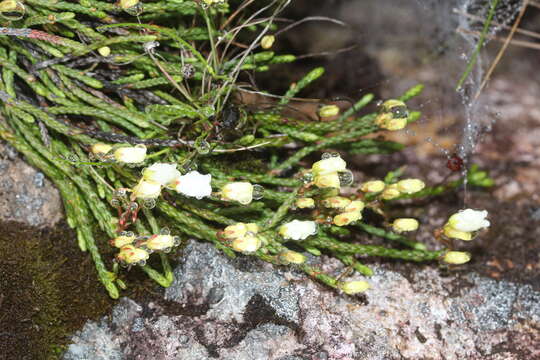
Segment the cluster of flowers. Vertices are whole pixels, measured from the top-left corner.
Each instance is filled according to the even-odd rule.
[[[161,234],[146,236],[137,236],[131,232],[123,232],[121,235],[110,241],[111,245],[120,249],[120,250],[116,257],[117,261],[126,266],[135,265],[144,265],[152,252],[168,252],[175,246],[179,245],[180,241],[178,237],[170,235],[165,229]]]

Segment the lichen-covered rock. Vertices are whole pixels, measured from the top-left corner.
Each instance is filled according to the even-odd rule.
[[[375,275],[369,279],[373,287],[360,297],[349,297],[338,294],[296,273],[273,267],[248,258],[232,260],[221,255],[209,244],[192,241],[187,247],[175,272],[176,280],[166,292],[164,303],[139,304],[124,298],[115,308],[109,320],[88,323],[75,337],[64,356],[65,360],[100,359],[236,359],[240,360],[353,359],[532,359],[539,356],[540,292],[529,285],[489,279],[473,273],[443,276],[433,267],[420,267],[408,277],[387,268],[375,267]],[[325,271],[334,271],[339,265],[326,260]]]
[[[15,221],[29,225],[41,227],[45,226],[52,227],[62,218],[62,205],[58,191],[44,175],[27,164],[20,158],[14,149],[0,141],[0,220],[11,221]]]

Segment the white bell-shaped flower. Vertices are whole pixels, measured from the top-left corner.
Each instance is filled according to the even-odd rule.
[[[143,169],[143,178],[144,180],[157,182],[164,186],[172,182],[182,174],[176,169],[176,164],[158,163],[154,163],[150,167]]]
[[[174,190],[186,196],[193,197],[200,199],[211,196],[212,192],[211,181],[211,175],[209,174],[204,175],[199,173],[198,171],[192,171],[176,178],[173,183],[174,187]]]
[[[283,225],[279,228],[279,234],[285,239],[296,240],[296,241],[305,239],[308,237],[317,233],[317,224],[313,221],[306,221],[294,220],[290,222]]]
[[[250,203],[253,199],[253,185],[248,182],[234,182],[226,184],[222,189],[221,194],[222,200],[229,201],[236,201],[241,204],[246,205]]]
[[[133,194],[136,198],[145,200],[150,199],[155,199],[160,196],[161,190],[161,184],[157,182],[141,180],[133,189]]]
[[[480,210],[466,209],[460,211],[449,218],[447,225],[454,229],[458,231],[465,232],[473,232],[490,226],[490,222],[486,218],[489,213],[485,210]]]
[[[147,151],[146,146],[142,145],[138,145],[134,147],[125,147],[119,148],[114,151],[114,157],[116,161],[123,163],[140,163],[144,161],[146,156]]]

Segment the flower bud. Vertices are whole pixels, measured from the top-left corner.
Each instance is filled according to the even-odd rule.
[[[472,234],[469,232],[465,232],[456,230],[447,224],[443,227],[443,231],[444,235],[450,238],[453,238],[461,240],[468,241],[472,240]]]
[[[470,261],[471,257],[470,253],[465,252],[453,251],[449,251],[444,255],[443,260],[445,262],[449,264],[458,265],[466,263]]]
[[[279,228],[279,234],[285,239],[296,240],[296,241],[305,239],[308,237],[317,233],[317,224],[313,221],[304,221],[294,220],[290,222],[283,225]]]
[[[211,181],[211,175],[209,174],[204,175],[199,173],[198,171],[192,171],[184,175],[177,177],[172,184],[174,190],[186,196],[193,197],[200,199],[211,196],[212,192]]]
[[[336,105],[325,105],[327,106],[323,106],[319,109],[318,114],[321,118],[333,117],[338,115],[340,111],[340,108]]]
[[[382,128],[391,131],[396,131],[404,129],[408,123],[407,119],[405,118],[406,119],[401,118],[403,119],[391,119],[379,125]]]
[[[379,180],[373,180],[375,181],[370,181],[366,182],[361,185],[360,190],[364,192],[380,192],[384,190],[386,185],[383,181]]]
[[[248,233],[257,234],[259,230],[259,226],[254,223],[236,223],[228,226],[222,231],[221,235],[223,238],[231,240],[232,239],[241,238],[247,235]]]
[[[355,211],[353,212],[347,212],[336,215],[333,219],[333,223],[338,226],[345,226],[351,224],[351,223],[359,220],[362,219],[362,215],[360,211]]]
[[[364,209],[365,205],[363,201],[359,200],[355,200],[345,207],[344,212],[360,212]]]
[[[482,211],[470,209],[466,209],[460,211],[449,218],[447,225],[451,227],[455,230],[463,232],[470,232],[477,231],[490,226],[490,222],[486,218],[488,214],[487,210],[482,210]]]
[[[332,173],[331,173],[320,175],[318,175],[314,177],[313,182],[317,187],[322,188],[334,188],[338,189],[341,187],[341,183],[339,178],[339,174],[336,172]]]
[[[402,180],[397,183],[397,187],[400,192],[406,194],[410,194],[415,193],[420,191],[425,188],[425,183],[422,181],[418,179],[405,179],[403,180]]]
[[[91,148],[91,152],[96,155],[105,155],[109,152],[111,151],[112,147],[111,145],[102,143],[95,143],[97,144],[93,144]]]
[[[176,168],[176,164],[158,163],[154,163],[149,167],[145,168],[142,173],[143,175],[143,180],[156,182],[163,186],[164,186],[172,182],[180,176],[180,172]]]
[[[253,196],[253,185],[248,182],[234,182],[226,184],[222,189],[221,194],[222,200],[229,201],[236,201],[244,205],[251,203]]]
[[[161,186],[159,182],[141,180],[133,189],[133,194],[136,198],[145,200],[148,199],[154,199],[158,198],[161,192]]]
[[[418,229],[419,225],[418,221],[416,219],[410,218],[398,218],[400,219],[395,219],[392,225],[393,230],[398,233],[404,232],[415,231]]]
[[[111,245],[112,245],[118,248],[121,248],[126,245],[131,244],[133,243],[136,238],[136,236],[134,235],[129,236],[125,235],[123,235],[115,238],[110,241]]]
[[[401,194],[396,184],[392,184],[387,186],[386,186],[381,195],[382,199],[386,200],[390,200],[400,196]]]
[[[275,36],[273,35],[265,35],[261,40],[261,47],[264,49],[270,49],[273,45],[275,41]]]
[[[144,161],[146,156],[146,150],[147,152],[146,146],[142,145],[138,145],[134,147],[124,147],[116,149],[114,153],[114,157],[118,162],[125,163],[140,163]]]
[[[342,209],[351,204],[351,200],[347,198],[339,196],[332,196],[334,197],[330,197],[323,200],[322,201],[323,206],[327,208],[338,209]]]
[[[311,208],[315,207],[315,203],[314,199],[310,198],[298,198],[295,203],[296,207],[303,209],[306,208]]]
[[[245,223],[235,223],[237,224],[227,226],[221,233],[221,236],[226,239],[233,239],[240,238],[244,237],[248,229]]]
[[[111,49],[107,46],[103,46],[105,47],[101,47],[97,50],[100,55],[104,57],[106,57],[110,55],[111,53]]]
[[[285,265],[290,264],[302,264],[306,262],[307,258],[302,254],[294,251],[288,250],[282,252],[278,255],[278,259],[281,263]]]
[[[126,9],[130,9],[138,5],[139,4],[139,0],[120,0],[120,7],[125,10]]]
[[[137,248],[132,245],[126,245],[121,248],[119,253],[117,254],[116,258],[126,264],[132,264],[144,262],[149,258],[149,253],[143,249]]]
[[[157,251],[161,251],[172,248],[175,244],[175,240],[173,236],[169,235],[152,235],[145,243],[146,247],[151,250]]]
[[[364,281],[349,281],[347,282],[343,282],[339,283],[338,287],[345,293],[349,295],[353,295],[358,293],[363,292],[370,288],[370,286],[368,282]]]
[[[251,235],[246,235],[246,236],[239,238],[233,240],[230,245],[232,249],[238,252],[247,253],[251,253],[255,252],[262,246],[262,242],[257,236]]]
[[[339,156],[333,156],[328,158],[315,162],[312,167],[312,172],[314,176],[329,174],[333,174],[337,172],[346,171],[346,162]]]

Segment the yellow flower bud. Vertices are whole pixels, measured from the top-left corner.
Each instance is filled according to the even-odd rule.
[[[343,282],[339,283],[338,287],[345,293],[349,295],[353,295],[358,293],[363,292],[370,288],[370,286],[368,282],[364,281],[349,281],[347,282]]]
[[[360,212],[364,209],[365,205],[364,202],[363,202],[359,200],[355,200],[345,207],[344,212]]]
[[[110,241],[111,245],[112,245],[118,248],[121,248],[126,245],[133,243],[136,238],[137,237],[133,234],[134,235],[125,235],[119,236],[114,239],[113,239]]]
[[[227,226],[221,233],[221,237],[227,239],[231,240],[233,239],[242,238],[250,234],[253,235],[258,233],[259,229],[258,225],[254,223],[237,223],[232,225]]]
[[[315,176],[313,182],[317,187],[322,188],[335,188],[340,189],[341,185],[338,173],[334,172],[335,173],[330,173],[322,175],[319,175]]]
[[[364,192],[380,192],[384,190],[386,185],[383,181],[379,180],[373,180],[375,181],[370,181],[366,182],[361,185],[360,190]]]
[[[453,238],[461,240],[468,241],[472,240],[472,233],[470,232],[465,232],[457,230],[447,224],[447,225],[444,226],[443,231],[444,235],[450,238]]]
[[[247,235],[240,238],[234,239],[231,243],[231,248],[236,251],[246,253],[252,253],[257,251],[262,245],[261,241],[258,237],[251,235]]]
[[[336,105],[325,105],[327,106],[323,106],[319,109],[318,114],[321,118],[333,117],[338,115],[340,111],[340,108]]]
[[[392,225],[393,230],[398,233],[404,232],[415,231],[418,229],[419,225],[418,221],[416,219],[410,218],[401,218],[394,220],[394,221]]]
[[[153,181],[149,181],[141,180],[133,189],[133,194],[136,198],[145,200],[146,199],[154,199],[158,198],[161,192],[161,184],[157,182]]]
[[[134,147],[124,147],[116,149],[114,153],[114,157],[118,162],[127,163],[140,163],[144,161],[146,156],[146,150],[147,152],[146,146],[142,145],[138,145]]]
[[[149,253],[143,249],[137,248],[132,245],[124,245],[120,250],[116,257],[118,260],[126,264],[144,263],[149,257]]]
[[[327,208],[338,209],[342,209],[351,204],[351,200],[347,198],[339,196],[332,196],[334,197],[330,197],[323,200],[322,201],[323,206]]]
[[[273,35],[265,35],[261,40],[261,47],[264,49],[270,49],[273,45],[275,41],[275,36]]]
[[[401,194],[396,184],[392,184],[387,186],[382,193],[381,196],[384,200],[390,200],[400,196]]]
[[[338,226],[345,226],[355,221],[362,219],[362,216],[361,212],[346,212],[336,215],[333,219],[333,223]]]
[[[1,2],[0,3],[0,13],[7,12],[11,12],[17,9],[18,6],[17,1],[13,0],[5,0]]]
[[[295,203],[296,207],[303,209],[306,208],[312,208],[315,206],[315,202],[314,199],[310,198],[298,198]]]
[[[126,9],[130,9],[139,4],[139,0],[120,0],[120,7],[125,10]]]
[[[375,124],[382,128],[393,131],[400,130],[404,128],[407,124],[409,115],[408,110],[406,106],[402,101],[393,99],[385,101],[382,105],[381,109],[375,120]]]
[[[101,47],[97,50],[100,55],[104,57],[106,57],[110,55],[111,53],[111,49],[107,46],[103,46],[105,47]]]
[[[229,201],[236,201],[241,204],[246,205],[250,203],[253,199],[253,185],[248,182],[232,182],[234,183],[229,183],[224,186],[221,191],[221,196],[222,200]]]
[[[425,183],[422,181],[418,179],[405,179],[403,180],[402,180],[397,183],[397,187],[400,192],[406,194],[410,194],[415,193],[420,191],[425,188]]]
[[[91,146],[91,152],[96,155],[104,155],[108,153],[112,148],[112,146],[108,144],[101,143],[97,143]]]
[[[285,265],[288,264],[302,264],[306,262],[307,258],[303,254],[293,251],[289,250],[281,252],[278,256],[278,258],[281,263]]]
[[[248,230],[247,225],[244,223],[235,223],[237,224],[227,226],[223,231],[221,234],[222,237],[226,239],[233,239],[240,238],[244,237],[246,233]]]
[[[453,251],[449,251],[444,255],[443,260],[445,262],[449,264],[458,265],[466,263],[470,261],[471,257],[470,253],[465,252]]]
[[[346,162],[339,156],[333,156],[328,158],[315,162],[312,167],[312,172],[314,176],[329,174],[333,174],[339,172],[346,171]]]
[[[157,251],[161,251],[169,249],[175,246],[175,240],[173,236],[169,235],[152,235],[145,243],[146,247],[151,250]]]

